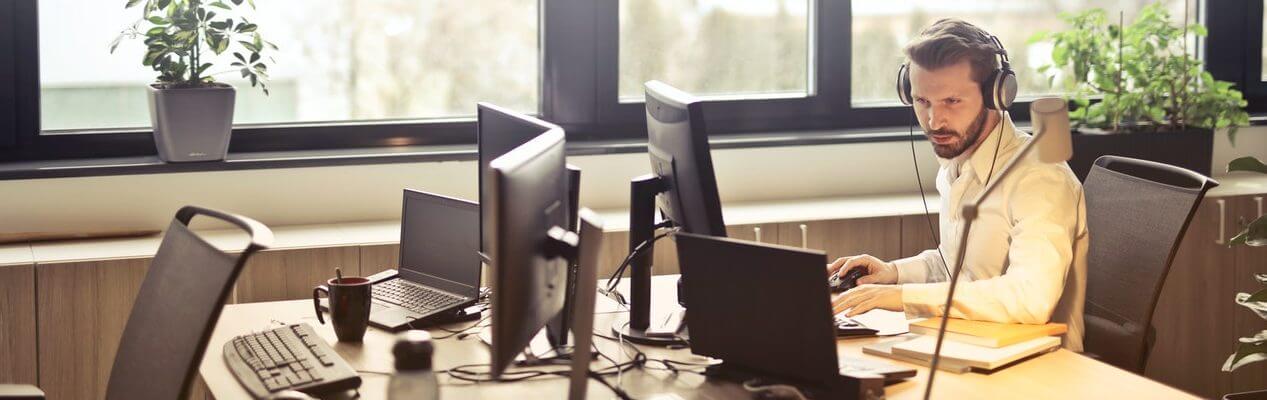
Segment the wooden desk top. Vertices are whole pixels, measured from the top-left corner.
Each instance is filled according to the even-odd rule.
[[[1040,399],[1095,398],[1196,398],[1189,394],[1075,353],[1061,349],[988,374],[976,373],[956,374],[940,371],[934,393],[934,398],[1017,398]],[[310,300],[226,305],[199,370],[214,397],[221,400],[250,398],[228,369],[222,357],[222,346],[233,336],[292,323],[309,323],[346,360],[362,374],[361,398],[383,399],[393,365],[390,350],[393,334],[370,327],[362,344],[338,343],[330,325],[321,325],[316,321]],[[699,375],[688,373],[673,374],[660,370],[632,370],[619,377],[607,377],[612,384],[618,384],[634,398],[668,400],[676,397],[658,395],[672,393],[683,399],[727,399],[752,397],[737,384],[706,381]],[[440,378],[442,397],[447,399],[566,398],[568,380],[562,377],[546,377],[514,383],[466,383],[443,374]],[[434,364],[437,370],[468,364],[486,364],[489,356],[488,347],[472,334],[461,341],[454,337],[437,341]],[[917,399],[922,397],[928,369],[917,365],[918,374],[915,378],[886,387],[886,397],[893,399]],[[885,338],[862,338],[838,341],[837,351],[840,356],[900,363],[894,360],[862,354],[862,346]],[[649,358],[701,363],[709,361],[688,351],[639,346]],[[596,336],[595,343],[604,354],[620,362],[630,359],[616,342]],[[608,335],[610,323],[620,313],[602,313],[595,319],[595,331]],[[591,379],[588,398],[602,399],[615,397],[609,390]],[[595,361],[594,369],[610,366],[608,361]],[[470,324],[464,323],[446,327],[457,330]],[[433,330],[433,336],[448,335],[443,331]],[[529,367],[536,369],[565,369],[557,367]]]

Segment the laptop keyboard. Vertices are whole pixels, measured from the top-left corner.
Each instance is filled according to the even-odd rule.
[[[419,313],[427,313],[434,310],[444,308],[461,302],[463,298],[420,286],[406,284],[400,279],[393,279],[372,285],[373,297],[393,303]]]

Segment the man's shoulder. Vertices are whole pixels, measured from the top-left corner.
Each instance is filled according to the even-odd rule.
[[[1051,190],[1065,190],[1081,192],[1083,186],[1066,162],[1055,163],[1048,163],[1040,162],[1036,158],[1030,157],[1024,161],[1017,164],[1018,170],[1014,172],[1017,178],[1013,182],[1014,189],[1027,188],[1032,189],[1036,186],[1047,188]]]

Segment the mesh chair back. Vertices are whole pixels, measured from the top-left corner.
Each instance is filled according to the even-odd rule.
[[[120,342],[107,387],[107,399],[181,399],[186,398],[213,329],[232,286],[247,260],[252,254],[271,245],[273,235],[267,227],[251,219],[223,212],[190,206],[180,209],[167,230],[139,291]],[[231,254],[220,251],[191,231],[187,225],[194,215],[208,216],[228,222],[246,231],[250,236],[250,243],[240,254]]]
[[[1149,161],[1105,155],[1096,160],[1084,183],[1089,241],[1087,260],[1088,272],[1084,315],[1085,329],[1084,350],[1115,366],[1137,373],[1143,372],[1151,342],[1151,318],[1164,281],[1179,243],[1196,209],[1208,189],[1218,185],[1216,181],[1186,169]]]

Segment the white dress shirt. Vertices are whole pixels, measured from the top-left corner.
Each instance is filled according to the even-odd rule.
[[[951,309],[951,317],[998,322],[1036,324],[1056,322],[1069,324],[1063,346],[1074,351],[1082,351],[1083,317],[1086,277],[1087,230],[1082,186],[1066,163],[1048,164],[1039,162],[1031,152],[1029,157],[1017,163],[1015,168],[979,206],[978,216],[971,227],[964,264]],[[952,159],[942,159],[936,182],[941,197],[940,246],[946,262],[955,261],[962,228],[962,204],[974,198],[984,189],[987,179],[997,178],[1002,168],[1031,136],[1015,128],[1010,118],[1004,117],[1001,130],[995,128],[976,150]],[[915,256],[895,261],[905,310],[909,317],[941,316],[949,285],[946,265],[936,249],[929,249]],[[997,146],[997,161],[992,160]]]

